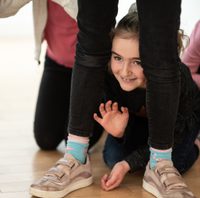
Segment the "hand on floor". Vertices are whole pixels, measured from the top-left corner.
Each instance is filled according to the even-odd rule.
[[[121,161],[117,163],[116,163],[111,172],[109,175],[107,174],[104,175],[101,180],[101,186],[103,190],[108,191],[112,190],[116,188],[120,185],[124,178],[126,174],[130,169],[130,168],[127,162],[125,161]]]

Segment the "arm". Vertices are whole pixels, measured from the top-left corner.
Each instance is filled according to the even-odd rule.
[[[32,0],[0,0],[0,17],[2,18],[12,16],[16,14],[20,8],[24,6],[26,4],[30,2]]]
[[[147,164],[149,160],[149,154],[150,154],[149,150],[149,146],[148,145],[144,145],[146,146],[143,146],[134,151],[124,159],[129,165],[130,169],[130,172],[133,172],[146,167]]]
[[[116,103],[116,102],[112,104],[112,101],[108,101],[104,106],[103,102],[99,107],[100,115],[101,113],[102,118],[100,118],[95,112],[94,117],[94,119],[110,134],[115,137],[122,137],[124,134],[125,129],[127,125],[129,116],[128,109],[124,107],[121,107],[121,111],[119,111],[118,107],[118,103]]]

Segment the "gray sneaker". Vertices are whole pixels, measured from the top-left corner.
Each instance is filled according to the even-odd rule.
[[[42,178],[31,185],[30,190],[30,194],[38,197],[47,198],[60,198],[65,196],[71,192],[78,189],[88,186],[93,183],[92,176],[90,162],[88,156],[85,164],[80,163],[70,155],[68,153],[64,158],[60,159],[56,164],[56,165],[49,170],[47,172]]]
[[[154,170],[150,170],[149,163],[147,164],[146,169],[143,180],[143,188],[147,191],[154,195],[155,197],[160,198],[195,198],[195,197],[191,191],[189,190],[187,186],[184,182],[181,176],[174,166],[172,162],[168,160],[162,160],[158,162]]]

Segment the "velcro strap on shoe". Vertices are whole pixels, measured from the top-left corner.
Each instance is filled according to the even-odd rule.
[[[173,174],[179,176],[180,176],[179,172],[173,167],[169,167],[165,168],[167,167],[163,167],[158,169],[157,168],[157,173],[161,176],[165,174]]]
[[[56,175],[57,178],[61,178],[66,174],[64,172],[54,167],[47,171],[48,172],[44,175],[49,176],[55,177]]]
[[[170,190],[176,188],[184,188],[184,187],[186,188],[187,186],[180,177],[174,176],[170,176],[172,177],[166,178],[166,179],[163,183],[168,190]]]
[[[60,159],[56,164],[56,165],[60,165],[69,166],[67,167],[72,168],[75,164],[76,163],[72,160],[70,159],[64,160],[66,159]]]

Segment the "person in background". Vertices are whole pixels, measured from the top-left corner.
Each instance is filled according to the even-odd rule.
[[[33,5],[34,35],[35,37],[35,59],[40,62],[41,45],[43,41],[47,41],[47,47],[44,65],[44,69],[41,80],[36,106],[34,124],[34,137],[39,147],[44,150],[55,150],[61,141],[67,139],[67,130],[69,107],[70,97],[71,79],[72,69],[74,62],[75,51],[77,40],[78,27],[77,26],[76,17],[78,9],[77,6],[77,1],[70,1],[66,4],[64,4],[59,1],[48,0],[38,1],[32,1]],[[8,0],[4,1],[0,0],[0,17],[6,17],[14,15],[23,6],[31,0]],[[102,130],[100,126],[96,125],[95,130],[97,136],[91,138],[90,147],[94,145],[101,136]]]
[[[189,45],[184,52],[181,58],[182,58],[182,60],[189,68],[192,74],[192,77],[194,81],[195,81],[199,88],[200,88],[200,19],[196,24],[190,36],[190,40]]]
[[[111,190],[119,186],[128,172],[134,172],[147,166],[147,170],[144,177],[143,186],[148,192],[151,187],[151,193],[159,197],[194,197],[187,187],[178,171],[182,174],[186,172],[192,166],[199,156],[199,149],[195,142],[200,126],[200,91],[193,81],[189,70],[184,64],[180,63],[181,85],[181,91],[180,100],[174,135],[174,144],[172,154],[173,163],[177,170],[173,168],[172,163],[169,159],[163,159],[159,161],[154,173],[151,173],[155,178],[148,174],[149,168],[147,164],[149,160],[148,131],[148,118],[146,112],[146,106],[145,102],[146,92],[146,85],[147,81],[142,68],[139,51],[139,27],[138,12],[132,11],[121,19],[117,26],[113,31],[112,36],[112,54],[106,78],[106,102],[101,104],[99,107],[101,117],[94,113],[94,118],[108,133],[103,154],[105,163],[112,169],[110,174],[105,174],[101,181],[103,189],[107,191]],[[162,182],[171,186],[167,190],[167,194],[162,194],[156,190],[156,185],[154,182],[160,177]],[[181,40],[178,46],[180,52],[183,46]],[[182,32],[179,32],[179,38],[183,37]],[[168,171],[165,171],[166,167],[168,167]],[[158,176],[157,172],[162,174]]]
[[[200,19],[196,24],[190,36],[190,40],[189,44],[186,49],[182,55],[182,62],[184,62],[189,68],[191,72],[192,76],[193,79],[199,88],[200,90]],[[198,139],[197,138],[196,143],[200,148],[200,142],[198,141],[199,139],[200,141],[200,133],[199,131]]]

